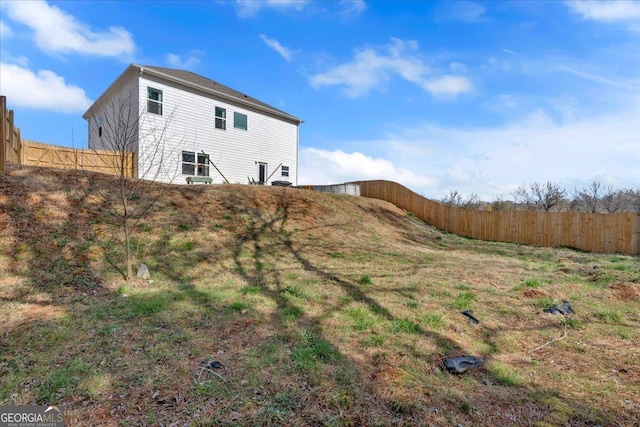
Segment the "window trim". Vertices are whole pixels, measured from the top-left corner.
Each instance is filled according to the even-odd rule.
[[[215,129],[224,130],[226,130],[226,125],[227,117],[226,113],[227,109],[222,107],[217,107],[217,105],[214,109],[214,125]],[[218,126],[218,122],[220,119],[221,127]],[[223,114],[219,116],[218,114],[219,111]]]
[[[181,155],[182,175],[195,176],[210,177],[209,155],[192,151],[182,150]],[[193,162],[185,161],[185,155],[193,156]],[[185,166],[192,167],[194,173],[185,172]]]
[[[234,128],[243,130],[248,131],[248,115],[240,112],[234,111]],[[243,116],[244,118],[244,127],[239,126],[237,123],[237,117],[239,116]]]
[[[154,88],[150,86],[147,86],[147,112],[152,114],[156,114],[162,116],[163,114],[163,90]],[[157,92],[159,99],[154,99],[150,97],[153,91]],[[156,107],[155,113],[150,107],[151,103],[155,103]]]

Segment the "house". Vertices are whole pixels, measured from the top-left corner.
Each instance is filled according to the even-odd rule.
[[[185,184],[187,177],[210,177],[214,183],[234,183],[287,181],[297,186],[299,129],[302,120],[247,95],[212,80],[188,71],[160,67],[131,64],[107,89],[82,116],[88,123],[88,144],[90,149],[125,151],[134,151],[138,178]]]

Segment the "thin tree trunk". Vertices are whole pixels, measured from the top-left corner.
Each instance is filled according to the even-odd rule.
[[[120,195],[123,208],[123,222],[125,238],[125,242],[126,252],[125,256],[126,270],[126,280],[131,281],[133,277],[133,272],[131,255],[130,234],[129,214],[128,209],[128,203],[126,191],[125,192],[126,183],[121,184],[121,190]]]
[[[126,266],[127,270],[126,274],[127,276],[126,280],[131,281],[133,277],[133,269],[131,256],[130,233],[129,226],[129,222],[127,217],[125,217],[124,222],[125,235],[126,245]]]

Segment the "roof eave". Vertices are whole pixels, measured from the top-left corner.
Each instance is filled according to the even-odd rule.
[[[149,74],[193,88],[225,99],[247,105],[255,109],[272,114],[287,120],[297,122],[299,126],[304,121],[296,117],[280,111],[262,106],[249,101],[234,97],[201,85],[193,83],[183,79],[152,69],[137,65],[136,65],[141,71],[141,75],[145,73]]]
[[[92,104],[82,116],[82,119],[89,120],[90,114],[94,107],[100,103],[127,74],[134,68],[141,69],[141,67],[135,64],[130,64],[112,83]]]

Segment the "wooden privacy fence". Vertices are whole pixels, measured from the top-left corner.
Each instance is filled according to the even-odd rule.
[[[388,201],[414,214],[423,221],[435,227],[457,235],[483,240],[509,242],[549,247],[564,246],[592,252],[640,255],[640,215],[636,213],[599,214],[578,212],[501,211],[484,211],[463,209],[430,200],[395,182],[378,180],[353,182],[360,185],[360,195]]]
[[[44,144],[36,142],[23,140],[24,160],[22,164],[27,165],[51,167],[66,169],[74,169],[112,174],[120,174],[120,168],[121,154],[113,151],[95,150],[83,150]],[[134,176],[134,157],[133,153],[129,152],[124,154],[124,174],[129,177]]]
[[[119,174],[122,168],[125,175],[129,177],[135,176],[134,152],[126,152],[123,159],[120,152],[101,150],[84,150],[45,144],[21,139],[19,129],[15,127],[13,110],[8,111],[6,107],[6,97],[0,95],[0,175],[4,175],[6,171],[6,164],[9,163],[60,168],[65,169],[74,169],[112,174]],[[124,168],[120,167],[123,160]]]
[[[0,96],[0,175],[4,175],[6,172],[6,162],[21,163],[23,156],[20,134],[20,130],[14,126],[14,110],[7,110],[6,96]]]

